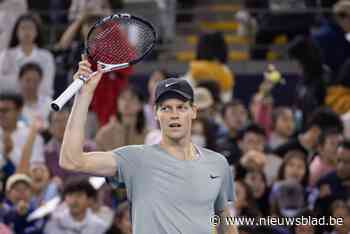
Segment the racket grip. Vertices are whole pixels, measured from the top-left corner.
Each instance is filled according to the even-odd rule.
[[[63,93],[56,99],[52,102],[51,101],[51,106],[52,110],[57,111],[61,110],[61,109],[81,88],[84,84],[84,81],[81,79],[75,79]]]

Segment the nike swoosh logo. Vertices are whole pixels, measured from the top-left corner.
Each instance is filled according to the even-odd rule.
[[[221,177],[219,176],[215,176],[210,174],[210,176],[208,176],[212,179],[215,179]]]
[[[166,88],[172,85],[178,83],[176,82],[172,82],[174,83],[165,84],[165,86]]]

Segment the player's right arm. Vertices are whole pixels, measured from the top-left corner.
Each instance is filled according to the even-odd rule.
[[[90,79],[82,88],[75,98],[73,107],[68,121],[65,130],[59,161],[59,165],[64,169],[78,172],[82,172],[96,175],[107,176],[114,176],[117,167],[115,159],[112,152],[91,152],[87,153],[83,152],[83,146],[85,137],[84,130],[89,106],[93,96],[94,91],[98,83],[102,76],[101,68],[99,68],[97,74],[90,78]],[[75,80],[81,75],[87,77],[92,73],[91,66],[87,60],[84,60],[79,63],[79,68],[74,77]]]

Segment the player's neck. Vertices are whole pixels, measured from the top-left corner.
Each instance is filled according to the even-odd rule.
[[[173,141],[170,139],[165,139],[163,138],[160,143],[160,147],[162,148],[175,158],[181,160],[191,160],[195,159],[195,149],[191,141],[185,139],[178,141]]]

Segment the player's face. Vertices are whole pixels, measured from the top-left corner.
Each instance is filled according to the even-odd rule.
[[[176,141],[187,138],[190,139],[192,120],[196,118],[196,114],[197,112],[195,107],[190,104],[190,102],[185,102],[181,100],[173,98],[175,99],[168,99],[162,102],[157,109],[156,113],[156,117],[159,122],[162,133],[162,136]]]

